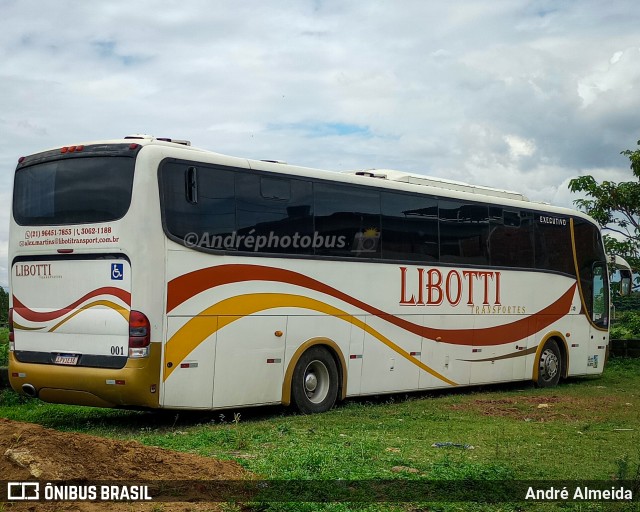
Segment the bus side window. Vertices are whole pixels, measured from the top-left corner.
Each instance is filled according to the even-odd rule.
[[[535,224],[534,222],[535,238],[535,268],[543,270],[550,270],[574,276],[576,275],[573,253],[569,219],[559,218],[566,222],[549,223],[541,222],[544,215],[538,212],[534,212]]]
[[[487,242],[489,235],[489,213],[487,204],[471,204],[456,200],[448,200],[440,199],[439,206],[440,252],[440,262],[468,264],[488,265],[488,258]]]
[[[314,200],[315,228],[322,243],[316,244],[315,254],[365,258],[380,258],[380,193],[376,190],[370,190],[363,187],[346,186],[342,184],[336,184],[314,183]]]
[[[160,174],[164,219],[167,232],[176,238],[184,240],[189,235],[189,245],[212,249],[222,249],[220,240],[232,233],[235,228],[235,199],[233,173],[219,168],[207,166],[191,167],[177,162],[167,161],[160,168]]]
[[[382,223],[382,258],[416,261],[438,261],[439,255],[438,232],[438,200],[432,197],[385,191],[381,193]]]
[[[295,178],[262,176],[254,173],[237,171],[235,175],[236,193],[236,216],[237,246],[240,251],[256,253],[304,254],[313,254],[312,185],[310,181]]]
[[[265,177],[260,177],[260,194],[264,199],[268,199],[284,201],[289,201],[291,198],[291,180],[285,179]]]
[[[527,211],[516,211],[505,209],[501,207],[490,207],[490,224],[489,247],[491,264],[495,266],[502,266],[520,268],[534,268],[534,237],[532,213]]]

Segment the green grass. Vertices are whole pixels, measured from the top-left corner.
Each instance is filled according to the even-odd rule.
[[[601,378],[571,379],[555,389],[537,389],[526,383],[434,393],[352,400],[325,414],[308,416],[294,414],[286,409],[273,407],[209,413],[165,412],[157,413],[122,411],[52,405],[20,398],[8,390],[0,394],[0,416],[40,424],[61,430],[83,432],[107,437],[137,439],[145,444],[237,461],[262,477],[275,480],[330,479],[358,480],[403,478],[441,480],[503,480],[512,478],[522,480],[585,480],[640,479],[640,360],[613,359]],[[433,508],[398,505],[363,504],[359,510],[556,510],[554,505],[518,504],[487,508],[476,504],[445,504]],[[624,505],[596,505],[580,503],[561,506],[558,510],[638,510]],[[435,448],[433,443],[472,445],[474,449],[455,447]],[[336,503],[326,505],[328,510],[349,510],[354,507]],[[318,504],[298,504],[290,510],[315,510]],[[286,504],[272,504],[260,510],[289,510]]]

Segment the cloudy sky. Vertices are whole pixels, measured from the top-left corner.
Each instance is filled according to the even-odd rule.
[[[625,148],[635,149],[640,133],[640,10],[635,0],[550,1],[296,0],[64,1],[0,0],[0,285],[7,285],[7,243],[12,177],[18,157],[52,147],[137,133],[188,139],[197,146],[237,156],[274,159],[325,169],[391,168],[521,191],[531,198],[569,206],[574,198],[567,190],[567,180],[582,173],[617,181],[631,179],[627,160],[618,153]]]

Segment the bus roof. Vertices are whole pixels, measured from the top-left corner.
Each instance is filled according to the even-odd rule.
[[[459,199],[520,208],[533,209],[565,215],[580,216],[597,225],[592,218],[582,212],[568,208],[550,205],[546,202],[532,201],[524,194],[513,191],[477,185],[420,174],[388,169],[377,169],[334,171],[293,165],[274,159],[258,160],[231,156],[192,146],[189,141],[141,134],[134,134],[118,139],[85,142],[81,145],[136,143],[143,147],[157,147],[164,156],[182,159],[192,159],[205,163],[234,166],[260,171],[327,180],[432,195],[443,198]]]
[[[525,195],[518,192],[483,186],[473,185],[463,182],[436,177],[411,173],[388,169],[371,169],[367,170],[344,171],[345,174],[351,174],[412,184],[446,189],[493,197],[499,197],[525,201],[530,201]]]

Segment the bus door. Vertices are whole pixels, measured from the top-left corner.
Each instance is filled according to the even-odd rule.
[[[215,367],[213,381],[213,408],[274,403],[280,402],[282,395],[282,386],[285,364],[285,352],[287,336],[287,315],[251,315],[233,320],[237,317],[218,317],[219,327],[215,347]]]
[[[447,331],[459,331],[461,325],[465,325],[472,317],[468,315],[454,315],[434,314],[422,316],[425,328],[441,329],[442,335],[435,335],[433,339],[424,337],[422,341],[421,360],[431,371],[421,370],[419,385],[420,389],[425,389],[447,387],[453,385],[468,385],[470,368],[469,355],[472,338],[470,329],[468,335],[464,334],[448,335]]]
[[[414,390],[418,388],[420,368],[412,361],[406,358],[403,354],[408,354],[413,358],[420,357],[421,345],[421,337],[396,328],[385,328],[387,322],[373,315],[368,315],[365,320],[369,328],[365,334],[362,369],[361,394]],[[410,316],[397,316],[402,320],[414,321],[416,317]]]
[[[608,277],[606,264],[603,262],[597,262],[592,266],[591,285],[590,289],[592,296],[590,302],[592,307],[589,343],[589,348],[587,356],[587,373],[600,373],[603,365],[607,347],[609,342],[609,337],[607,329],[610,324],[609,289]]]
[[[218,316],[200,316],[167,316],[167,339],[164,352],[164,382],[161,399],[163,407],[172,408],[178,408],[211,409],[213,402],[214,367],[216,351],[217,328]],[[179,347],[185,347],[182,351]]]
[[[200,315],[193,317],[168,317],[168,339],[165,351],[165,381],[163,395],[163,406],[171,408],[221,408],[235,406],[274,403],[281,401],[287,320],[286,316],[251,315],[242,317]]]
[[[364,342],[365,332],[360,326],[366,323],[366,316],[360,316],[352,318],[351,322],[357,322],[356,326],[350,323],[349,347],[347,364],[348,366],[347,395],[352,396],[361,394],[361,383],[364,347]]]
[[[534,337],[528,336],[531,331],[530,326],[535,320],[521,314],[506,314],[502,316],[487,317],[480,315],[474,315],[474,341],[472,349],[471,384],[501,382],[526,379],[526,356],[530,348],[535,342]],[[503,329],[499,323],[496,327],[496,317],[500,319],[501,324],[508,323]],[[487,344],[487,338],[498,343]],[[513,309],[517,313],[517,308]]]

